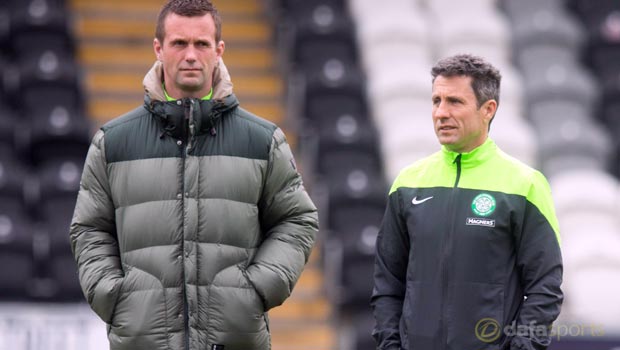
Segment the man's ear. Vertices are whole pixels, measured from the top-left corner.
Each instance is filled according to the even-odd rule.
[[[217,43],[216,48],[216,53],[218,58],[222,57],[223,53],[224,55],[225,47],[225,42],[221,40]]]
[[[153,46],[154,52],[158,61],[161,61],[161,57],[162,45],[156,37],[153,41]]]
[[[483,114],[483,117],[487,123],[490,123],[496,112],[497,108],[497,101],[493,99],[487,101],[482,105],[481,110]]]

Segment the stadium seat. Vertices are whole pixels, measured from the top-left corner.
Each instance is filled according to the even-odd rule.
[[[46,291],[39,291],[40,297],[50,300],[59,301],[76,301],[82,299],[82,293],[77,280],[77,271],[70,248],[69,235],[69,225],[72,218],[80,182],[85,154],[83,157],[50,159],[40,166],[38,172],[38,181],[40,189],[40,197],[37,207],[37,216],[42,225],[41,234],[45,235],[49,245],[49,255],[44,257],[45,261],[42,276],[49,279]]]
[[[361,143],[375,145],[378,143],[377,137],[374,126],[367,115],[365,101],[353,102],[356,100],[344,100],[340,101],[316,106],[317,115],[313,118],[314,124],[321,139],[330,140],[343,144]],[[339,103],[344,104],[347,102],[351,102],[348,106],[344,106],[340,108],[331,108],[334,104]]]
[[[401,98],[392,100],[379,108],[378,115],[383,121],[379,127],[382,136],[381,141],[386,177],[391,184],[401,170],[414,162],[439,150],[440,146],[435,134],[431,114],[431,107],[430,99],[411,99]]]
[[[513,22],[513,43],[516,53],[528,48],[541,46],[548,48],[552,47],[567,51],[577,56],[585,41],[586,35],[581,25],[571,14],[559,7],[546,8],[543,4],[541,7],[526,15],[521,15],[512,18]]]
[[[576,215],[581,212],[587,211],[599,213],[618,220],[617,214],[620,204],[620,186],[618,180],[607,173],[594,169],[576,169],[565,172],[556,175],[550,179],[550,183],[553,193],[557,215],[567,218]],[[587,184],[587,186],[574,186],[577,184]]]
[[[0,146],[0,195],[4,198],[9,197],[20,201],[24,199],[24,189],[23,187],[26,176],[26,171],[23,164],[20,163],[19,160],[14,157],[14,154],[10,148]]]
[[[496,5],[496,0],[472,0],[464,2],[459,1],[447,0],[416,0],[423,6],[427,6],[433,11],[437,13],[448,10],[452,13],[477,12],[484,12],[490,10],[494,10]]]
[[[302,90],[303,99],[305,100],[303,117],[306,118],[314,124],[324,124],[326,120],[348,114],[353,116],[357,119],[367,119],[368,109],[368,104],[364,87],[365,81],[360,70],[355,66],[347,66],[341,61],[334,60],[319,69],[310,72],[306,75]]]
[[[0,298],[6,300],[25,300],[29,297],[28,290],[31,277],[33,273],[33,234],[27,215],[24,193],[24,181],[26,177],[25,168],[15,159],[11,150],[0,146],[0,265],[4,267],[0,271]]]
[[[579,124],[592,122],[586,106],[579,105],[567,99],[565,100],[552,100],[540,103],[530,108],[529,120],[535,124],[544,123],[544,120],[550,118],[554,120],[563,119],[563,121],[573,121]]]
[[[15,117],[9,106],[7,106],[0,102],[0,149],[7,149],[11,151],[15,150],[16,146],[15,134],[16,126],[18,120]]]
[[[343,62],[335,59],[327,62],[323,66],[308,72],[304,77],[304,82],[301,87],[302,104],[302,118],[306,118],[310,120],[316,120],[328,110],[337,115],[345,114],[357,105],[362,113],[366,112],[365,94],[365,79],[362,74],[357,65],[347,65]]]
[[[613,130],[617,130],[616,125],[620,123],[620,115],[617,113],[620,112],[620,64],[610,61],[611,64],[598,68],[599,74],[599,80],[602,87],[602,102],[599,108],[597,116],[606,126]],[[620,49],[618,52],[618,58],[620,58]],[[611,57],[609,58],[613,59],[616,57]]]
[[[535,120],[535,128],[539,134],[541,163],[544,174],[548,176],[554,176],[562,172],[573,169],[594,169],[602,171],[608,171],[611,160],[612,143],[608,132],[590,120],[581,122],[577,119],[573,120],[566,119],[562,116],[553,115],[541,120]]]
[[[394,60],[388,63],[369,80],[367,85],[369,102],[372,104],[373,114],[378,128],[381,129],[383,124],[387,123],[391,123],[391,115],[384,112],[385,109],[391,108],[390,105],[398,101],[405,100],[410,102],[415,101],[420,106],[406,112],[409,114],[422,109],[426,109],[430,113],[424,115],[430,117],[431,98],[431,79],[430,70],[431,66],[426,62],[417,61],[409,62]],[[407,71],[407,75],[402,73]]]
[[[42,276],[49,279],[49,290],[45,291],[40,291],[39,295],[49,301],[80,301],[84,298],[78,282],[77,269],[70,247],[69,234],[69,227],[75,205],[76,194],[45,198],[44,202],[40,204],[40,209],[44,218],[41,222],[44,226],[41,232],[49,243],[49,255],[44,264]]]
[[[389,16],[373,13],[374,15],[356,19],[364,22],[357,26],[357,37],[365,70],[370,77],[379,76],[391,65],[386,63],[386,57],[391,62],[397,60],[412,64],[412,62],[419,62],[430,67],[433,56],[430,46],[430,37],[427,25],[427,18],[412,9],[403,9],[399,11],[392,11]]]
[[[583,20],[587,24],[598,22],[609,14],[620,9],[620,4],[614,0],[599,0],[595,1],[581,0],[569,0],[567,5],[577,13]]]
[[[0,194],[0,266],[3,266],[0,275],[0,299],[7,301],[27,301],[30,296],[30,285],[34,270],[33,241],[32,229],[29,224],[27,219],[24,214],[23,204],[21,200],[9,197],[5,197]]]
[[[422,11],[422,6],[415,1],[409,0],[390,0],[390,6],[378,6],[377,2],[373,0],[356,0],[354,1],[348,1],[348,7],[352,16],[358,24],[357,27],[361,27],[365,25],[366,21],[378,17],[390,18],[390,16],[400,12],[407,12],[413,10],[418,11]]]
[[[373,189],[372,185],[378,181],[382,181],[382,167],[379,154],[377,148],[361,149],[352,145],[332,145],[332,147],[323,150],[319,155],[316,168],[317,172],[316,176],[329,186],[331,190],[346,190],[352,197],[361,198],[367,195]]]
[[[492,8],[487,8],[469,12],[465,9],[457,11],[448,7],[443,9],[435,8],[433,13],[435,20],[434,25],[436,29],[431,32],[438,57],[444,57],[461,53],[469,53],[481,56],[496,64],[506,65],[511,60],[510,33],[510,27],[507,19]],[[476,20],[476,18],[484,18],[485,20]],[[446,16],[447,12],[452,15]]]
[[[492,122],[489,135],[503,151],[530,166],[534,167],[538,167],[538,143],[536,133],[532,125],[522,118],[516,116],[512,116],[504,114],[505,110],[500,108]],[[514,135],[520,135],[517,137]]]
[[[351,20],[341,8],[329,1],[309,1],[300,3],[299,8],[295,7],[292,11],[289,24],[282,35],[280,44],[288,54],[287,60],[294,68],[304,71],[323,66],[330,60],[335,59],[349,63],[357,63],[358,54]]]
[[[560,223],[564,252],[567,256],[565,260],[568,266],[579,260],[579,256],[590,254],[587,250],[596,247],[591,245],[583,246],[582,240],[586,239],[596,243],[600,249],[604,246],[613,249],[613,238],[610,244],[603,243],[608,235],[619,235],[614,234],[620,224],[620,219],[617,214],[620,209],[620,182],[609,174],[595,169],[575,169],[550,177],[550,184],[553,192],[557,217]],[[589,184],[586,186],[578,186],[574,184]]]
[[[9,44],[10,32],[10,15],[8,6],[3,2],[0,6],[0,48],[7,48]],[[2,49],[0,53],[5,50]]]
[[[326,291],[327,297],[333,306],[335,315],[341,315],[368,309],[368,303],[372,294],[373,282],[372,278],[374,267],[374,260],[373,256],[358,254],[346,250],[342,237],[330,237],[324,241],[323,253],[325,266],[324,270],[326,282]]]
[[[279,6],[289,13],[289,15],[294,15],[301,14],[310,12],[314,10],[317,6],[324,5],[337,8],[340,11],[344,11],[346,4],[346,0],[276,0]]]
[[[374,257],[376,239],[383,215],[385,204],[386,193],[377,192],[361,201],[353,197],[343,196],[330,200],[329,209],[329,234],[325,243],[324,255],[326,270],[326,277],[329,281],[328,296],[341,313],[345,313],[367,309],[373,283]]]
[[[318,88],[319,96],[310,97],[311,106],[306,118],[300,121],[300,132],[299,147],[305,160],[305,169],[308,169],[309,175],[325,175],[324,171],[327,167],[323,165],[333,152],[337,153],[342,151],[346,153],[351,150],[358,153],[362,152],[372,159],[377,158],[378,138],[377,131],[368,116],[367,104],[362,95],[356,96],[362,91],[351,91],[352,95],[326,95]],[[380,165],[380,161],[376,161],[378,167]]]
[[[18,77],[19,81],[18,89],[22,91],[30,88],[34,85],[47,84],[63,85],[73,87],[77,90],[80,86],[77,86],[80,73],[75,60],[72,56],[63,51],[51,49],[40,52],[32,53],[19,57],[18,68],[19,75]]]
[[[600,89],[591,73],[576,62],[554,62],[554,55],[540,57],[527,66],[531,67],[524,70],[526,98],[529,108],[527,115],[534,115],[536,108],[551,103],[555,103],[559,101],[572,104],[573,108],[584,112],[588,118],[593,118],[595,107],[600,97]]]
[[[76,123],[71,125],[70,129],[66,133],[59,136],[55,135],[49,133],[50,131],[41,126],[34,126],[30,130],[30,135],[32,142],[28,154],[33,164],[40,164],[44,162],[48,159],[62,156],[75,157],[85,157],[89,147],[89,142],[88,129],[85,123]]]
[[[27,152],[28,159],[35,165],[42,163],[46,160],[62,156],[85,157],[90,143],[91,123],[83,114],[79,105],[72,105],[72,91],[59,88],[54,91],[45,91],[45,89],[36,89],[44,93],[38,105],[29,105],[24,111],[25,116],[29,118],[30,123],[28,128],[26,128],[29,146]]]
[[[339,171],[339,169],[349,169],[348,163],[354,163],[358,156],[361,161],[360,164],[365,164],[364,168],[370,171],[373,167],[378,173],[381,163],[379,157],[379,146],[377,132],[367,121],[354,119],[351,115],[344,115],[335,120],[336,124],[334,128],[321,128],[316,137],[315,154],[313,155],[312,162],[318,175],[324,175],[333,174]],[[344,158],[348,156],[355,158],[348,161]],[[345,164],[340,164],[343,160]]]
[[[599,226],[592,222],[588,225],[585,221],[581,227],[581,234],[574,233],[563,245],[564,265],[564,280],[563,285],[567,298],[566,312],[571,319],[587,324],[603,325],[606,334],[612,335],[619,333],[620,329],[617,324],[617,316],[620,312],[616,299],[620,289],[620,260],[617,253],[617,249],[620,245],[620,237],[617,233],[617,226],[605,228]]]
[[[620,24],[620,5],[618,5],[619,8],[606,13],[599,14],[597,17],[586,19],[586,24],[589,36],[589,41],[587,49],[584,53],[585,58],[588,63],[595,71],[607,70],[614,65],[617,72],[619,63],[617,61],[620,55],[620,34],[617,29]]]
[[[85,154],[76,156],[66,155],[53,158],[46,158],[45,162],[41,163],[37,168],[37,177],[39,182],[42,200],[62,195],[76,196],[79,189],[84,160],[86,156]]]
[[[74,49],[74,41],[69,28],[70,21],[69,14],[65,7],[64,1],[50,0],[26,0],[14,2],[10,12],[11,19],[10,30],[11,34],[10,38],[12,51],[16,56],[22,56],[28,53],[33,53],[39,55],[48,50],[58,50],[73,55]]]
[[[561,10],[564,0],[499,0],[497,2],[500,8],[511,18],[524,17],[529,16],[538,11],[554,11]]]

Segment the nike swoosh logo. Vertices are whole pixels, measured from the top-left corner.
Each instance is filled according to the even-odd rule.
[[[419,200],[418,201],[417,196],[412,199],[412,204],[417,205],[429,200],[433,198],[433,196],[432,196],[422,199]]]

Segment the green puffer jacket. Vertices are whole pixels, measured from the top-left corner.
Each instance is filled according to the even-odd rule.
[[[157,62],[145,78],[145,105],[104,125],[95,135],[86,160],[79,194],[70,230],[72,249],[78,265],[80,283],[87,301],[102,320],[107,323],[110,348],[120,350],[205,349],[245,350],[271,348],[267,311],[281,304],[290,294],[309,256],[318,226],[316,209],[304,188],[290,149],[281,130],[271,123],[253,115],[238,106],[226,68],[221,60],[214,74],[213,100],[186,99],[166,103],[162,86],[162,66]]]

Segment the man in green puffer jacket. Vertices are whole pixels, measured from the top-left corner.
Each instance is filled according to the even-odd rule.
[[[70,233],[71,242],[84,295],[94,311],[107,324],[110,349],[143,350],[175,349],[246,350],[271,348],[267,311],[283,303],[290,294],[308,259],[318,226],[316,209],[306,192],[283,132],[275,125],[241,108],[233,92],[229,74],[221,58],[225,48],[221,36],[221,19],[209,0],[171,0],[161,9],[153,46],[158,60],[144,79],[145,104],[106,124],[94,136],[86,161]]]

